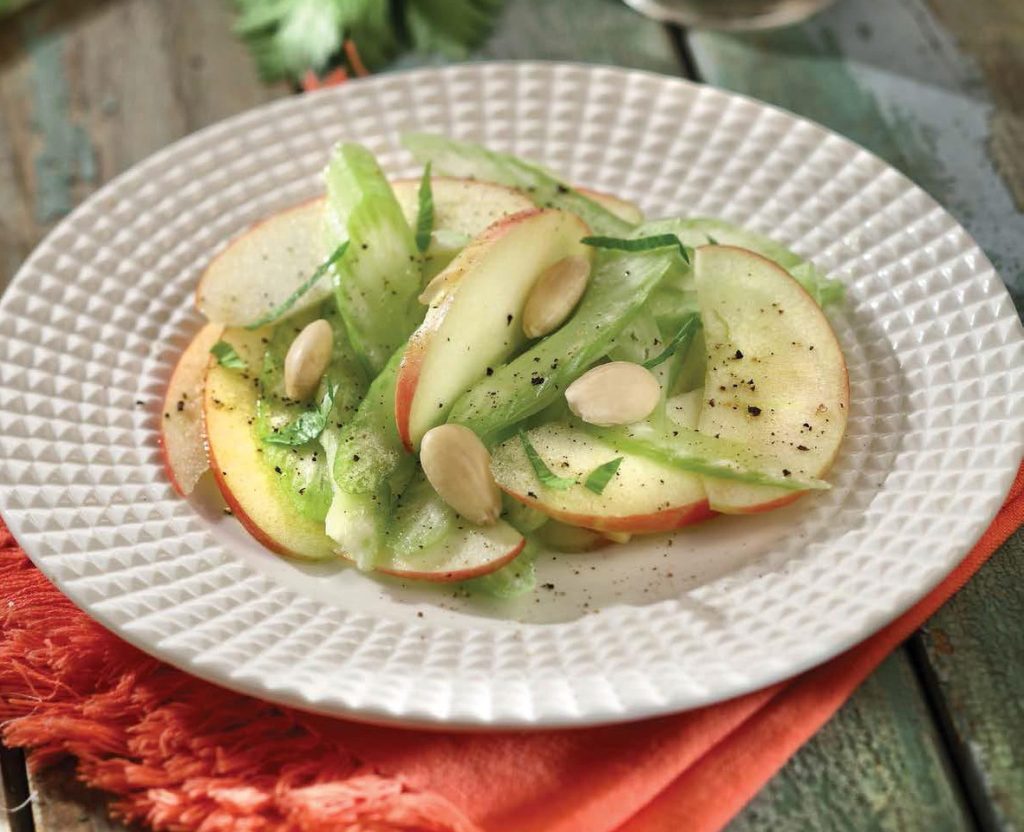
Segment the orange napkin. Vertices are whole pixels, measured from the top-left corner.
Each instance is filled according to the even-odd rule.
[[[950,576],[917,606],[863,643],[831,661],[785,683],[698,711],[630,724],[581,730],[482,734],[409,731],[313,717],[219,689],[147,657],[108,632],[72,606],[27,560],[0,522],[0,718],[6,743],[30,749],[30,764],[38,767],[66,754],[77,758],[79,778],[114,795],[113,808],[121,817],[163,830],[198,829],[202,832],[348,831],[511,832],[638,832],[719,830],[832,714],[875,667],[962,585],[1024,520],[1024,466],[1004,506],[976,546]]]

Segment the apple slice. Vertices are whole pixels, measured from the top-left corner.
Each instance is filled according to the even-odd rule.
[[[245,326],[255,321],[285,300],[330,254],[324,222],[324,198],[319,197],[280,212],[253,225],[229,243],[210,263],[200,278],[196,293],[196,306],[209,320],[231,326]],[[501,217],[532,208],[532,202],[520,192],[495,184],[440,177],[432,179],[436,229],[446,232],[460,242],[476,236]],[[414,226],[418,209],[418,180],[399,180],[393,183],[394,192],[407,220]],[[332,294],[331,281],[325,278],[292,306],[292,314],[310,307]],[[427,255],[437,261],[438,270],[454,256],[455,249],[446,248],[442,240],[435,243]]]
[[[563,490],[549,489],[540,483],[526,455],[520,439],[516,436],[497,446],[492,453],[492,470],[499,486],[514,498],[566,524],[608,532],[647,533],[667,531],[705,519],[711,515],[701,478],[646,458],[619,451],[582,430],[567,425],[550,423],[528,431],[527,436],[540,457],[556,475],[574,478],[581,484],[596,467],[622,456],[620,467],[599,495],[578,484]]]
[[[204,441],[202,414],[203,387],[210,358],[209,350],[220,338],[223,327],[217,324],[207,324],[194,337],[180,357],[171,375],[163,404],[159,442],[166,472],[175,490],[182,496],[189,495],[209,466]]]
[[[472,238],[503,217],[531,209],[535,206],[526,195],[514,189],[494,183],[440,176],[431,176],[431,184],[434,206],[434,227]],[[410,226],[415,227],[418,211],[419,179],[399,179],[392,182],[393,192]]]
[[[699,431],[744,443],[754,451],[779,459],[780,467],[796,476],[820,477],[828,470],[838,452],[846,428],[849,405],[848,373],[841,348],[823,311],[797,281],[775,263],[746,249],[721,245],[698,247],[695,258],[695,278],[704,326],[708,359]],[[755,513],[785,505],[804,493],[708,478],[705,483],[711,508],[726,513]]]
[[[576,188],[577,191],[597,203],[620,219],[632,225],[638,225],[644,221],[644,215],[640,208],[633,202],[612,195],[588,188]]]
[[[521,553],[525,545],[525,538],[507,523],[500,521],[492,526],[482,527],[462,523],[439,541],[428,546],[412,555],[392,554],[374,565],[373,571],[405,579],[433,582],[455,582],[483,576],[497,570],[510,562]]]
[[[209,320],[235,327],[249,325],[282,303],[303,281],[311,275],[329,254],[323,218],[323,198],[317,198],[277,213],[251,226],[214,257],[200,278],[196,291],[196,306]],[[332,293],[331,281],[325,278],[301,297],[291,309],[295,313],[317,304]]]
[[[261,449],[252,424],[258,391],[250,371],[223,367],[212,360],[207,371],[203,404],[203,414],[210,464],[219,488],[235,516],[252,536],[268,548],[278,553],[306,559],[322,559],[335,557],[335,544],[325,534],[323,524],[307,518],[287,505],[273,479],[274,473],[261,457]],[[249,369],[260,367],[270,327],[256,330],[226,329],[220,337],[232,346]]]
[[[590,249],[579,241],[589,232],[585,224],[573,214],[547,209],[535,209],[503,218],[472,241],[434,281],[435,289],[424,321],[409,339],[398,375],[396,387],[395,416],[400,438],[411,452],[427,430],[444,421],[455,399],[493,368],[508,359],[525,341],[521,324],[521,311],[535,281],[546,268],[569,255],[591,257]]]

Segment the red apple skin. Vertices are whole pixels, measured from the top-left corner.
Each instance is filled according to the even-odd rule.
[[[190,470],[189,451],[195,457],[206,456],[202,414],[202,402],[209,348],[218,340],[223,329],[220,325],[207,324],[193,338],[182,353],[171,375],[162,405],[158,443],[164,468],[173,489],[182,497],[187,497],[204,471]],[[170,440],[170,432],[178,427],[173,421],[181,417],[176,406],[183,391],[189,394],[185,409],[198,408],[198,429],[191,438],[187,447]]]
[[[277,553],[306,560],[323,560],[334,556],[334,546],[318,524],[295,514],[281,499],[269,479],[272,475],[264,470],[258,444],[249,421],[256,404],[256,391],[249,377],[219,366],[211,357],[207,370],[203,402],[203,416],[207,453],[217,486],[234,515],[248,532],[265,547]],[[267,328],[253,331],[229,328],[223,331],[222,339],[230,343],[249,366],[256,366],[263,354],[263,339],[270,333]]]
[[[436,278],[443,280],[449,290],[438,305],[430,307],[423,322],[410,338],[403,356],[396,381],[395,404],[395,419],[399,436],[407,451],[414,453],[410,423],[413,402],[420,378],[423,362],[430,345],[441,326],[456,295],[456,291],[451,291],[471,269],[467,268],[448,269]],[[484,249],[514,229],[520,222],[542,213],[542,209],[534,208],[506,216],[491,225],[464,250],[464,254],[472,249]]]
[[[706,500],[667,509],[651,514],[614,517],[604,517],[593,515],[585,515],[555,510],[528,496],[504,489],[512,498],[566,524],[587,528],[601,532],[617,532],[635,534],[647,534],[671,531],[700,522],[716,515],[709,507]]]
[[[290,550],[282,543],[272,538],[248,515],[243,507],[238,501],[229,487],[225,476],[217,461],[212,448],[208,445],[207,450],[209,455],[214,478],[223,498],[234,516],[251,536],[263,546],[277,554],[300,559],[305,559],[301,554]]]

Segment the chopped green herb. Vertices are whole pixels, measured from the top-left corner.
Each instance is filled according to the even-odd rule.
[[[710,233],[706,233],[707,241],[708,239],[709,244],[714,245],[720,245],[716,238],[711,235]]]
[[[217,360],[221,366],[231,369],[245,370],[247,367],[246,363],[238,354],[232,345],[222,340],[214,344],[209,351]]]
[[[577,483],[574,479],[555,475],[547,466],[529,440],[525,432],[520,430],[518,434],[527,457],[539,481],[546,487],[555,490],[564,490]]]
[[[310,277],[306,280],[280,304],[268,313],[256,321],[246,326],[247,330],[253,330],[274,322],[284,316],[300,298],[321,280],[327,272],[345,253],[349,244],[348,239],[338,246],[330,256],[320,264]]]
[[[434,221],[434,206],[431,183],[431,163],[428,161],[424,168],[418,192],[418,209],[415,238],[417,247],[420,252],[425,252],[430,244]]]
[[[588,475],[584,484],[587,489],[597,494],[602,494],[605,488],[617,471],[624,457],[619,457],[599,466]]]
[[[653,369],[671,357],[682,346],[688,347],[697,331],[701,326],[701,320],[699,314],[690,312],[684,319],[678,331],[662,352],[643,363],[644,368]]]
[[[263,441],[270,444],[293,446],[303,445],[318,438],[325,428],[334,403],[336,388],[328,387],[323,399],[317,409],[304,412],[293,421],[274,433],[268,433],[263,437]]]
[[[648,251],[667,247],[676,246],[685,263],[690,264],[692,259],[692,249],[684,245],[677,235],[669,233],[629,239],[603,236],[589,236],[581,239],[582,243],[593,247],[632,252]]]

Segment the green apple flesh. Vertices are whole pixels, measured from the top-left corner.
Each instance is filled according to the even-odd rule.
[[[848,376],[844,357],[828,319],[807,292],[786,271],[768,259],[742,248],[718,245],[698,248],[695,255],[695,279],[703,322],[707,357],[704,397],[698,427],[702,433],[744,443],[754,451],[777,459],[781,468],[795,476],[820,477],[831,467],[845,432],[849,408]],[[704,478],[711,509],[725,513],[753,513],[772,509],[796,499],[803,492]]]

